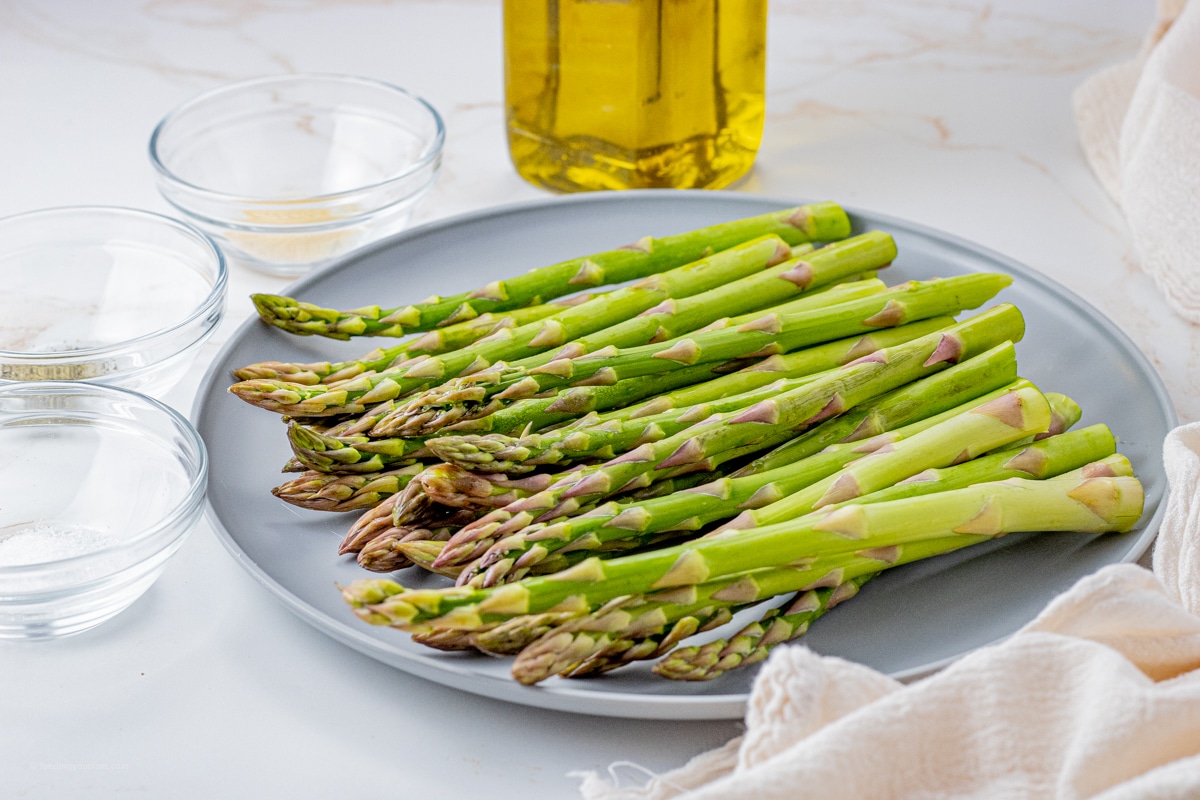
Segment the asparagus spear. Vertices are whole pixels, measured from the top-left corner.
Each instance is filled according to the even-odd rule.
[[[410,439],[375,440],[363,435],[335,437],[318,433],[302,425],[292,423],[287,426],[287,435],[295,458],[311,470],[328,473],[374,473],[414,463],[414,460],[429,455],[422,440]]]
[[[536,640],[524,644],[512,666],[512,675],[523,684],[533,684],[557,674],[564,677],[581,677],[611,670],[635,661],[657,658],[669,652],[681,641],[693,635],[728,623],[737,609],[756,604],[722,598],[723,592],[746,597],[750,579],[755,594],[763,597],[788,585],[791,573],[785,570],[763,570],[751,576],[738,576],[683,590],[620,598],[587,615],[576,615],[548,629]],[[836,592],[844,596],[848,591],[838,586],[838,590],[823,589],[811,590],[804,594],[821,600]],[[854,586],[854,579],[841,586]]]
[[[808,457],[776,468],[735,478],[724,478],[678,494],[638,503],[607,503],[588,513],[548,523],[535,523],[496,542],[470,565],[470,574],[483,573],[482,585],[489,586],[519,578],[549,554],[562,550],[589,549],[619,538],[673,530],[699,530],[716,521],[733,517],[742,509],[753,508],[796,494],[869,454],[931,430],[940,430],[943,438],[953,441],[960,436],[969,436],[970,419],[964,416],[1015,391],[1034,390],[1026,381],[985,394],[937,414],[939,385],[933,377],[926,379],[931,402],[921,410],[933,415],[866,440],[831,445]],[[838,419],[824,423],[812,432],[819,435],[821,427],[846,430]],[[953,369],[971,366],[969,361]]]
[[[918,541],[960,535],[987,538],[1020,531],[1126,531],[1134,525],[1142,512],[1143,492],[1136,478],[1100,478],[1079,481],[1055,479],[1036,481],[1013,479],[928,495],[878,503],[848,505],[826,514],[816,514],[751,531],[742,530],[677,546],[603,561],[594,556],[561,573],[480,590],[457,587],[433,590],[409,590],[389,580],[357,581],[343,588],[343,598],[365,622],[402,628],[418,625],[465,629],[526,614],[577,608],[594,609],[617,597],[697,584],[778,565],[795,564],[796,590],[840,584],[857,574],[880,571],[898,558],[896,548]],[[851,568],[857,558],[872,562],[855,573]]]
[[[684,430],[716,413],[742,409],[780,393],[812,382],[816,376],[803,376],[795,378],[780,379],[757,388],[687,407],[673,409],[654,416],[603,424],[581,430],[550,431],[543,434],[530,434],[519,437],[441,437],[427,440],[430,451],[442,460],[469,469],[521,474],[549,465],[559,465],[585,459],[611,459],[642,442],[656,441]]]
[[[396,549],[406,557],[413,564],[428,571],[450,578],[457,578],[460,570],[454,567],[439,569],[433,567],[432,563],[443,548],[446,541],[440,538],[436,540],[422,539],[397,543]],[[457,649],[469,649],[469,643],[465,646]]]
[[[382,406],[362,416],[349,428],[324,433],[309,425],[289,424],[288,436],[295,458],[308,469],[328,473],[370,473],[388,469],[398,464],[408,463],[426,451],[423,437],[396,437],[378,438],[350,431],[371,427],[388,409]],[[655,391],[656,386],[645,381],[632,381],[612,386],[573,389],[559,397],[532,399],[515,404],[487,418],[487,428],[503,431],[509,431],[525,427],[542,427],[576,418],[596,406],[602,407],[621,402],[624,397],[638,398]],[[686,384],[715,375],[716,365],[700,365],[694,368],[674,372],[660,385],[667,387]]]
[[[356,562],[365,569],[374,572],[391,572],[413,563],[404,546],[412,546],[426,542],[443,542],[466,521],[473,519],[474,515],[468,511],[458,509],[430,521],[426,525],[399,527],[394,527],[380,533],[365,543],[356,555]]]
[[[525,473],[540,465],[558,463],[610,451],[615,454],[625,445],[678,430],[699,418],[689,409],[698,407],[712,413],[719,409],[710,404],[786,379],[799,378],[840,366],[880,348],[905,342],[954,324],[951,318],[938,317],[860,337],[852,337],[781,356],[773,356],[753,366],[728,374],[658,395],[655,399],[550,431],[513,437],[505,434],[463,435],[430,439],[427,444],[438,457],[469,469]],[[671,387],[670,377],[703,367],[699,366],[661,375],[653,386]],[[629,379],[616,384],[648,385],[645,379]],[[576,387],[567,393],[593,391],[598,387]]]
[[[445,545],[444,538],[432,539],[414,536],[407,540],[395,542],[394,548],[397,552],[408,558],[411,563],[434,573],[457,579],[461,570],[457,567],[438,568],[432,564]],[[591,554],[573,553],[555,555],[542,563],[530,574],[545,575],[561,571],[587,558]],[[655,539],[648,537],[647,542],[627,543],[617,543],[621,545],[600,554],[604,557],[611,557],[637,549],[649,543],[651,547],[657,543]]]
[[[400,491],[425,466],[419,462],[383,472],[364,474],[332,474],[310,471],[271,490],[273,495],[290,504],[314,510],[340,512],[372,508],[388,497]]]
[[[929,413],[911,406],[925,401],[918,395],[914,396],[910,389],[902,389],[895,392],[896,402],[901,410],[884,409],[882,413],[876,413],[874,404],[869,404],[857,411],[834,418],[842,425],[846,426],[845,441],[857,441],[872,437],[890,429],[889,417],[896,414]],[[816,451],[809,434],[801,434],[733,472],[732,476],[753,475],[807,458]],[[1057,392],[1046,392],[1045,396],[1050,403],[1052,418],[1049,431],[1039,434],[1031,439],[1062,433],[1079,421],[1082,411],[1073,400]],[[911,388],[919,391],[920,381]],[[979,390],[993,389],[990,385]],[[947,377],[954,372],[947,370]]]
[[[393,511],[397,502],[403,494],[403,490],[386,498],[378,504],[357,517],[339,545],[338,554],[343,555],[359,552],[365,544],[393,527]],[[405,488],[412,485],[411,480]]]
[[[499,313],[485,313],[478,317],[433,330],[389,348],[377,348],[357,359],[338,362],[320,362],[304,363],[271,361],[252,364],[233,370],[234,376],[240,380],[281,380],[306,385],[331,384],[350,379],[366,372],[380,371],[419,355],[429,355],[447,352],[466,346],[499,330],[533,322],[598,296],[586,294]]]
[[[736,315],[774,306],[798,295],[870,269],[887,266],[896,255],[895,243],[888,234],[872,231],[843,241],[687,297],[673,297],[633,318],[595,333],[576,338],[555,354],[549,353],[523,361],[520,366],[527,368],[548,362],[556,358],[577,357],[604,347],[624,347],[668,340],[696,330],[726,315]],[[447,393],[434,388],[414,397],[393,415],[384,431],[402,435],[429,434],[408,420],[423,417],[432,412],[444,417],[449,407],[458,409],[454,419],[461,418],[466,412],[461,402],[446,403],[441,400]],[[794,309],[822,307],[874,293],[883,288],[882,281],[870,280],[834,286],[809,298]],[[463,381],[451,381],[447,388],[452,395],[463,390]],[[502,399],[498,398],[481,410],[484,415]]]
[[[547,487],[551,481],[551,475],[536,475],[520,478],[502,474],[490,475],[476,474],[452,465],[443,463],[434,465],[423,471],[417,478],[433,502],[448,506],[476,509],[502,507],[518,499],[529,496]]]
[[[859,442],[936,414],[943,413],[983,392],[994,390],[1017,379],[1014,346],[1006,344],[964,361],[944,371],[914,382],[825,422],[763,455],[733,473],[732,477],[764,473],[813,456],[837,442]],[[479,558],[499,540],[511,535],[520,535],[536,518],[531,512],[505,509],[493,513],[455,535],[443,558],[443,563],[464,564]],[[604,520],[584,516],[572,520],[556,519],[553,524],[563,523],[567,528],[557,528],[569,542],[577,541],[572,533],[579,530],[582,540],[595,533],[590,523]],[[839,468],[844,462],[835,454],[821,460],[829,470]],[[537,522],[531,534],[552,524]],[[540,544],[552,546],[548,540],[558,536],[548,534]],[[689,514],[669,524],[680,526]],[[874,445],[863,443],[868,451]],[[534,552],[527,559],[537,560]]]
[[[579,386],[559,392],[548,391],[547,396],[518,400],[489,411],[486,415],[464,420],[462,407],[454,406],[441,410],[430,410],[415,416],[402,416],[395,421],[390,413],[372,428],[372,435],[378,438],[427,438],[447,429],[504,433],[524,429],[536,430],[575,420],[594,411],[610,409],[639,401],[659,393],[711,380],[743,362],[702,364],[657,376],[657,380],[632,379],[603,386]]]
[[[825,478],[759,507],[747,509],[724,528],[755,528],[795,518],[823,506],[847,501],[891,485],[922,471],[966,461],[986,452],[1047,430],[1052,419],[1049,403],[1038,389],[1030,385],[1006,393],[935,426],[877,449]]]
[[[879,502],[916,496],[965,487],[977,483],[1002,480],[1009,478],[1047,479],[1084,468],[1081,478],[1131,476],[1132,470],[1127,458],[1115,453],[1116,439],[1106,425],[1096,424],[1076,431],[1066,432],[1030,443],[1000,450],[957,464],[945,467],[925,469],[891,485],[867,493],[862,496],[831,505],[831,509],[843,504],[855,502]]]
[[[735,576],[704,585],[708,589],[688,597],[690,604],[681,604],[668,593],[666,603],[652,595],[642,598],[627,598],[610,605],[620,608],[620,614],[605,613],[609,605],[591,614],[572,618],[519,658],[513,673],[529,683],[556,673],[571,678],[609,670],[635,660],[655,658],[667,652],[678,639],[723,622],[729,614],[756,603],[769,594],[785,594],[790,576],[785,569],[772,578],[770,570],[762,570],[753,577],[756,591],[749,602],[714,598],[743,578]],[[680,680],[707,680],[737,666],[760,662],[774,646],[804,634],[811,622],[835,604],[852,596],[874,573],[858,574],[835,588],[812,589],[772,609],[728,639],[720,639],[700,647],[682,648],[654,668],[656,673]],[[1025,471],[1007,469],[1001,461],[990,459],[990,470],[981,459],[979,467],[968,472],[965,464],[942,471],[943,479],[920,482],[922,494],[961,488],[977,479],[998,481],[1011,474],[1026,475]],[[1111,435],[1085,435],[1059,445],[1047,458],[1027,459],[1038,473],[1078,463],[1088,450],[1112,444]],[[1127,458],[1112,456],[1063,476],[1074,483],[1087,477],[1131,475]],[[899,547],[896,564],[939,554],[958,542],[935,539]],[[881,502],[897,497],[886,489],[853,501],[858,503]]]
[[[675,649],[663,660],[654,665],[653,673],[673,680],[694,681],[712,680],[735,668],[762,662],[776,645],[793,640],[806,633],[811,623],[838,604],[854,596],[865,582],[874,576],[870,574],[854,578],[836,587],[811,590],[799,594],[790,603],[767,610],[761,619],[752,622],[728,638],[718,639],[703,645]]]
[[[515,655],[553,629],[566,622],[581,615],[577,612],[546,612],[541,614],[520,616],[476,632],[452,631],[463,643],[489,654],[501,656]]]
[[[788,378],[814,374],[836,368],[877,350],[906,342],[951,326],[956,322],[952,316],[939,316],[891,328],[886,328],[860,336],[852,336],[780,355],[773,355],[735,373],[660,395],[652,399],[600,417],[597,421],[606,422],[615,419],[632,419],[654,415],[672,409],[710,401],[739,391],[747,382],[747,373],[756,373],[750,380],[749,388],[780,378]],[[576,428],[587,426],[586,420],[569,427]]]
[[[684,637],[723,623],[735,612],[776,594],[794,591],[793,572],[784,567],[779,571],[761,570],[754,574],[755,595],[747,596],[744,576],[736,575],[706,584],[690,594],[673,590],[640,597],[619,598],[590,615],[603,621],[598,625],[593,621],[580,627],[585,637],[603,630],[609,638],[581,642],[570,640],[576,659],[558,671],[561,676],[576,677],[607,671],[632,661],[658,658]],[[665,668],[682,679],[706,680],[739,664],[757,663],[774,646],[804,633],[813,618],[809,601],[802,600],[778,606],[728,640],[718,640],[704,647],[675,650]],[[548,632],[572,620],[584,620],[588,615],[578,610],[527,615],[465,631],[439,629],[436,637],[440,647],[452,642],[456,650],[475,648],[497,655],[515,655]],[[1085,462],[1089,454],[1111,450],[1112,439],[1095,430],[1045,447],[1045,458],[1023,457],[1024,467],[1033,469],[1034,474],[1074,481],[1095,477],[1132,476],[1129,460],[1115,454],[1068,472],[1065,468]],[[1010,476],[1031,474],[993,460],[994,469],[981,471],[966,464],[939,471],[943,478],[919,481],[919,493],[931,493]],[[960,536],[910,544],[901,548],[896,564],[943,553],[988,537]],[[415,542],[399,546],[414,562],[429,569],[445,542]],[[538,566],[537,574],[556,572],[580,560],[577,552],[555,555]],[[864,496],[853,503],[879,502],[900,497],[887,489]],[[618,608],[629,615],[630,625],[614,625],[606,613]],[[867,573],[846,582],[860,585],[875,573]],[[843,583],[838,590],[842,600],[849,596],[851,587]],[[723,599],[717,599],[735,583],[742,588]],[[442,572],[455,578],[458,569],[451,567]],[[752,641],[755,652],[744,651]]]
[[[593,408],[606,408],[616,404],[641,399],[654,392],[694,383],[737,368],[741,362],[733,360],[726,363],[703,364],[657,376],[653,383],[642,380],[622,381],[613,386],[579,386],[558,396],[529,398],[523,401],[497,397],[490,406],[477,412],[480,417],[461,420],[467,410],[457,401],[442,411],[428,411],[413,417],[392,399],[375,406],[347,433],[369,433],[374,438],[415,438],[443,428],[469,429],[479,431],[508,431],[527,426],[540,427],[568,420]],[[880,281],[863,281],[834,287],[800,301],[796,301],[785,307],[798,311],[805,308],[817,308],[876,293],[884,288]],[[376,375],[365,375],[363,380],[372,385],[380,378]],[[420,366],[421,361],[405,363],[405,368]],[[524,359],[521,363],[534,363],[536,359]],[[354,390],[354,384],[339,387]]]
[[[434,473],[422,473],[424,479],[409,485],[419,484],[425,492],[426,501],[458,508],[468,508],[476,511],[481,515],[491,508],[544,488],[554,481],[555,475],[538,474],[516,479],[509,475],[475,473],[443,465],[451,469]],[[647,500],[685,490],[718,479],[723,473],[720,469],[708,472],[696,472],[660,480],[648,487],[637,489],[621,496],[630,501]],[[396,514],[402,512],[397,506]]]
[[[916,482],[906,482],[867,495],[853,502],[879,502],[958,488],[987,480],[1001,480],[1012,476],[1051,477],[1061,475],[1071,480],[1098,477],[1133,476],[1128,459],[1114,454],[1079,467],[1075,474],[1066,475],[1065,466],[1078,463],[1089,448],[1112,446],[1112,437],[1104,426],[1093,426],[1078,433],[1052,437],[1045,442],[1060,441],[1046,447],[1034,446],[1035,458],[1024,447],[943,469],[924,473]],[[860,575],[834,589],[809,590],[789,604],[777,606],[730,637],[713,641],[704,645],[676,649],[664,660],[655,665],[653,672],[669,679],[696,681],[711,680],[734,668],[762,662],[774,647],[803,635],[813,621],[834,604],[853,595],[872,575]]]
[[[457,375],[474,373],[501,360],[519,359],[561,346],[569,341],[617,324],[672,298],[686,297],[758,271],[790,257],[790,248],[778,237],[768,235],[648,278],[528,324],[499,331],[459,350],[406,363],[400,366],[339,383],[337,387],[309,386],[266,380],[241,381],[230,388],[233,393],[249,403],[282,413],[318,416],[359,411],[372,404],[401,397],[417,389],[442,382]]]
[[[1073,427],[1082,417],[1082,408],[1071,398],[1060,393],[1052,392],[1047,392],[1046,396],[1051,405],[1052,415],[1052,423],[1046,432],[1037,435],[1035,439],[1045,438],[1063,433]]]
[[[737,326],[703,331],[661,343],[625,348],[606,348],[576,357],[562,357],[532,368],[514,365],[475,372],[465,388],[454,382],[438,403],[480,402],[488,398],[517,399],[560,387],[601,384],[660,373],[701,363],[722,362],[737,358],[764,357],[934,317],[980,306],[1012,281],[1007,276],[984,273],[923,282],[912,281],[871,296],[822,308],[788,311],[786,306],[755,315],[753,319]],[[372,431],[377,435],[389,435],[388,427],[383,423]]]
[[[589,503],[615,493],[639,476],[703,462],[715,454],[759,442],[766,446],[768,437],[814,425],[890,390],[940,370],[1005,341],[1019,339],[1024,327],[1020,314],[1012,305],[1002,305],[935,334],[873,353],[798,388],[763,401],[734,416],[717,414],[675,435],[643,445],[597,467],[585,468],[534,496],[497,510],[466,527],[452,538],[444,561],[462,554],[461,545],[475,549],[474,540],[482,530],[489,536],[502,536],[534,521],[549,521],[563,515],[560,502]]]
[[[446,297],[435,296],[417,304],[388,309],[372,306],[342,312],[283,297],[260,293],[251,297],[263,321],[299,335],[317,334],[340,339],[361,335],[402,336],[413,331],[426,331],[491,312],[514,309],[570,294],[580,289],[643,278],[696,260],[712,252],[727,249],[754,237],[774,234],[790,244],[841,239],[850,234],[850,222],[842,209],[834,203],[817,203],[711,226],[662,238],[645,238],[624,247],[539,268],[510,279],[493,282],[474,291]]]

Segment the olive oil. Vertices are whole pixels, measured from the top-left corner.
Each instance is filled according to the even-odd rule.
[[[533,184],[559,191],[640,188],[721,188],[749,170],[760,144],[764,118],[766,0],[504,0],[506,110],[509,151],[518,173]]]

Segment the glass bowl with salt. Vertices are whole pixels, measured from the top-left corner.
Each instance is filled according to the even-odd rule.
[[[160,398],[192,368],[199,351],[219,325],[225,308],[227,269],[224,257],[210,238],[196,229],[162,215],[123,207],[83,206],[37,210],[0,219],[0,381],[83,380],[128,388]]]
[[[80,381],[19,382],[0,386],[0,550],[0,639],[52,639],[83,632],[113,617],[138,599],[156,580],[202,514],[207,480],[207,457],[204,444],[192,425],[171,407],[137,392]]]

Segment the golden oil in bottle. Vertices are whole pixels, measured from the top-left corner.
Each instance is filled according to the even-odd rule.
[[[536,185],[560,191],[639,188],[723,188],[751,167],[761,140],[764,117],[766,0],[504,0],[506,111],[510,154],[519,175]]]

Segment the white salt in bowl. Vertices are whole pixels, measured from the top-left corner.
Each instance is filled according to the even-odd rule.
[[[226,261],[212,240],[194,228],[158,214],[127,208],[98,206],[43,209],[0,219],[0,381],[83,380],[128,388],[162,397],[190,370],[199,351],[220,324],[225,303],[227,275]]]
[[[87,631],[126,609],[154,583],[202,514],[207,478],[207,454],[200,436],[182,415],[160,402],[129,390],[82,382],[21,382],[0,386],[0,568],[0,639],[51,639]]]

